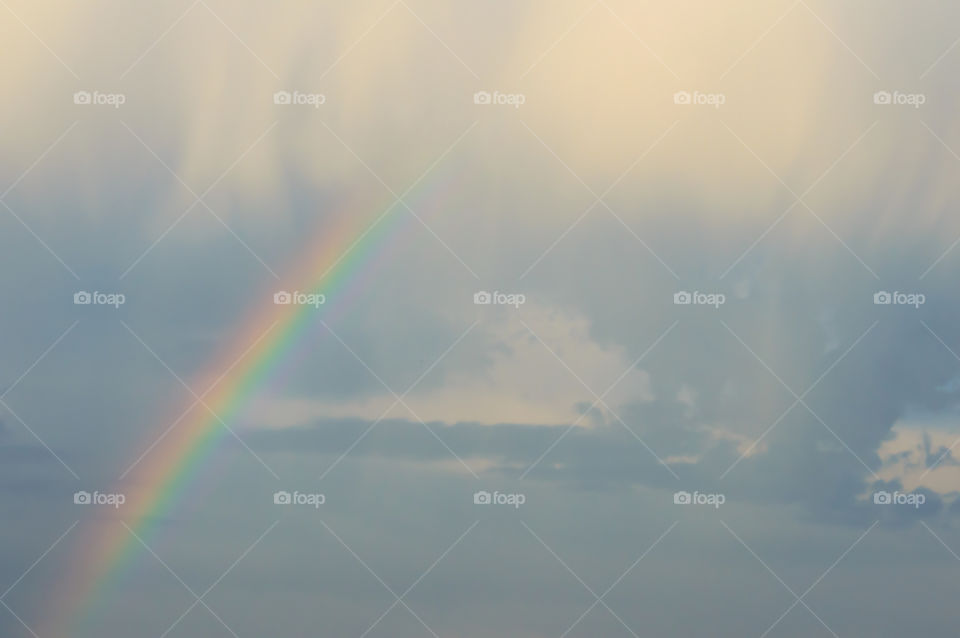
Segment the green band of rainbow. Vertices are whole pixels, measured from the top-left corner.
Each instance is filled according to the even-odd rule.
[[[348,207],[328,217],[336,222],[336,228],[324,228],[306,249],[291,281],[300,282],[299,291],[324,293],[327,303],[318,310],[312,306],[273,305],[272,291],[266,292],[227,349],[213,361],[205,386],[213,389],[202,395],[205,405],[195,405],[181,412],[171,425],[166,424],[158,442],[156,432],[148,442],[150,447],[119,487],[128,496],[121,517],[133,533],[115,520],[90,530],[77,546],[69,573],[59,586],[42,617],[40,634],[44,637],[76,636],[107,594],[116,588],[127,564],[144,550],[138,537],[149,545],[162,521],[180,503],[186,490],[223,437],[230,435],[219,419],[228,424],[236,423],[251,399],[321,318],[328,323],[344,312],[350,298],[359,294],[355,284],[364,277],[364,267],[380,262],[389,242],[396,242],[401,226],[409,224],[410,214],[398,203],[386,207],[374,222],[361,218]],[[451,189],[442,177],[416,189],[408,201],[421,210],[434,209]]]

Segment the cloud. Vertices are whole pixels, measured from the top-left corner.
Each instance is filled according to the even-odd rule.
[[[278,534],[214,592],[210,605],[259,634],[304,632],[313,613],[336,635],[358,635],[395,600],[313,516],[270,509],[277,487],[326,490],[331,504],[321,516],[392,587],[412,583],[465,528],[482,518],[476,542],[418,585],[409,604],[447,635],[559,635],[575,620],[586,592],[521,523],[531,525],[591,586],[613,581],[675,519],[682,524],[610,597],[631,626],[669,634],[758,634],[793,598],[770,589],[770,575],[718,521],[717,513],[788,583],[813,583],[875,520],[881,522],[809,603],[842,635],[949,635],[949,613],[913,585],[950,591],[949,547],[960,482],[955,455],[960,303],[956,300],[957,162],[954,7],[827,6],[783,3],[553,3],[547,13],[530,3],[398,3],[260,6],[209,1],[194,6],[157,42],[187,6],[17,4],[0,31],[13,63],[0,70],[9,98],[2,104],[4,200],[12,210],[0,237],[4,257],[1,377],[8,383],[30,370],[9,400],[45,441],[89,483],[108,485],[226,370],[210,363],[217,352],[244,353],[250,344],[234,337],[251,316],[273,317],[272,292],[313,286],[327,263],[342,260],[343,280],[318,284],[330,298],[249,381],[231,386],[228,421],[248,449],[226,431],[163,524],[156,552],[190,583],[210,584],[279,516]],[[10,420],[0,423],[0,503],[16,513],[0,544],[3,581],[11,583],[53,542],[35,530],[62,530],[77,518],[69,499],[72,476]],[[179,590],[145,554],[110,601],[94,635],[114,635],[180,615]],[[11,602],[30,621],[47,613],[49,583],[62,581],[68,556],[53,552]],[[529,491],[527,510],[478,512],[469,497],[479,488]],[[112,314],[70,303],[77,288],[124,291],[130,303]],[[679,489],[725,493],[722,512],[677,509],[670,496]],[[70,99],[77,90],[123,91],[121,109],[84,108]],[[521,308],[474,305],[476,290],[520,291],[528,300]],[[725,294],[720,308],[673,304],[679,290]],[[924,94],[921,109],[874,103],[878,90]],[[921,307],[873,304],[879,290],[925,294]],[[274,104],[278,89],[324,94],[323,106]],[[876,490],[923,495],[923,507],[874,504]],[[523,106],[475,104],[476,91],[524,94]],[[617,623],[589,615],[581,629],[592,636],[623,632]],[[682,91],[723,97],[722,108],[673,102]],[[382,629],[392,635],[422,635],[422,625],[389,618]],[[186,618],[183,634],[215,634],[203,613]],[[783,634],[809,635],[806,615],[788,614]],[[0,613],[0,633],[14,635],[23,627]],[[37,361],[74,319],[77,331]],[[281,487],[250,452],[279,470]],[[627,592],[654,591],[638,608]]]
[[[593,425],[598,417],[607,423],[612,420],[607,407],[617,410],[626,403],[652,399],[648,373],[634,366],[622,349],[595,343],[591,338],[589,321],[583,316],[575,316],[531,302],[520,307],[501,309],[480,329],[489,354],[483,366],[458,367],[449,371],[440,384],[418,386],[395,408],[396,396],[385,388],[366,396],[318,399],[309,397],[260,397],[245,415],[245,421],[254,426],[285,427],[304,424],[318,418],[352,418],[373,421],[383,416],[397,416],[447,423],[469,422],[493,424],[506,422],[531,425],[577,423],[583,427]],[[581,416],[608,388],[610,392],[591,414]],[[478,311],[490,311],[495,309],[479,306]],[[399,387],[392,390],[399,393],[406,388]]]

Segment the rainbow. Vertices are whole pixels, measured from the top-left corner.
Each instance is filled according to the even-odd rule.
[[[307,247],[288,281],[299,282],[298,291],[324,293],[327,302],[319,309],[308,305],[275,305],[272,298],[273,290],[265,292],[228,346],[216,355],[195,387],[204,404],[191,395],[187,406],[150,438],[116,488],[127,496],[120,520],[93,526],[76,545],[68,572],[53,594],[40,625],[41,637],[77,636],[110,592],[115,591],[128,565],[149,546],[159,530],[158,524],[182,501],[185,492],[220,441],[230,434],[223,424],[235,423],[260,387],[266,385],[311,329],[317,328],[320,318],[329,324],[341,315],[363,289],[365,283],[400,237],[401,224],[409,225],[411,216],[399,202],[392,203],[371,223],[346,208],[335,214],[336,228],[324,228]],[[406,199],[418,213],[437,207],[452,189],[443,173],[416,187]]]

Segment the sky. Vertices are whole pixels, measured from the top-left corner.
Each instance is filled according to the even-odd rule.
[[[946,0],[759,1],[491,0],[477,3],[395,0],[350,3],[183,0],[146,6],[109,0],[0,0],[0,84],[0,498],[0,636],[14,638],[495,637],[753,636],[760,638],[955,636],[960,619],[954,596],[960,569],[960,214],[960,26],[960,6]]]

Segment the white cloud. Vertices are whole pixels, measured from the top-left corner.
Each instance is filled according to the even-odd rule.
[[[582,409],[597,400],[590,390],[600,395],[613,386],[603,401],[617,413],[629,402],[653,400],[649,374],[641,368],[631,368],[632,361],[622,349],[600,345],[590,337],[590,322],[583,317],[529,303],[520,310],[503,310],[483,322],[488,343],[498,344],[490,354],[491,364],[483,369],[458,369],[437,387],[414,391],[403,400],[420,419],[450,424],[464,422],[551,425],[572,423],[580,418]],[[273,396],[260,398],[251,406],[246,421],[250,426],[287,427],[308,423],[314,419],[351,417],[369,420],[380,419],[396,399],[385,390],[372,396],[342,401]],[[601,404],[596,412],[580,420],[580,426],[589,427],[598,417],[608,422],[613,418]],[[416,419],[401,404],[388,412],[387,418]],[[521,323],[520,318],[536,333],[536,337]]]

